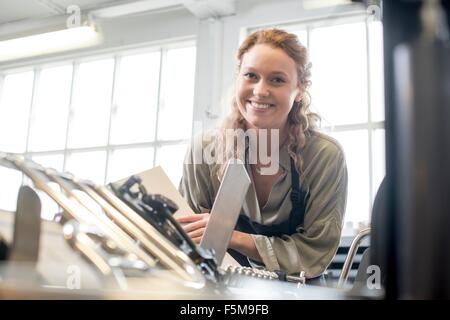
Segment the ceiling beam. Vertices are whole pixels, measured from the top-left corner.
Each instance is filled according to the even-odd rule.
[[[105,7],[99,9],[95,9],[89,12],[89,15],[95,18],[112,18],[141,13],[151,11],[162,9],[179,6],[182,7],[182,0],[140,0],[127,3]]]
[[[183,3],[186,8],[193,14],[198,18],[202,20],[209,18],[218,18],[226,16],[233,15],[236,13],[236,0],[184,0]]]
[[[51,0],[34,0],[34,2],[42,6],[50,11],[50,13],[52,13],[57,15],[61,14],[65,14],[65,8],[55,3]]]

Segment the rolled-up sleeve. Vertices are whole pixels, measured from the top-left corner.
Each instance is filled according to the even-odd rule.
[[[348,179],[345,158],[340,146],[335,143],[325,145],[312,155],[308,160],[309,165],[305,167],[304,176],[310,195],[306,208],[304,223],[304,231],[297,225],[297,233],[290,235],[284,235],[280,237],[268,237],[261,235],[253,235],[254,240],[258,251],[266,268],[270,270],[284,270],[291,274],[299,273],[303,270],[308,278],[316,277],[323,273],[333,258],[339,245],[343,220],[346,204]]]

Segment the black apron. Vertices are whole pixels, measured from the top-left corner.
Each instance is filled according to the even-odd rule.
[[[250,234],[254,234],[263,235],[269,237],[275,236],[276,237],[280,237],[283,235],[291,235],[298,232],[297,229],[300,225],[300,232],[303,232],[303,227],[306,205],[308,194],[300,188],[300,182],[299,175],[295,166],[295,161],[291,157],[291,174],[292,186],[291,195],[292,209],[288,219],[278,224],[271,225],[269,226],[260,224],[251,220],[245,215],[240,214],[236,225],[235,230]],[[233,249],[228,249],[228,253],[239,263],[243,266],[251,267],[246,256]]]

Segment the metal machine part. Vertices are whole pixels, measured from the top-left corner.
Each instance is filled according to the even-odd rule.
[[[448,190],[450,190],[450,128],[449,124],[450,118],[450,45],[449,34],[450,2],[434,0],[414,1],[397,1],[385,1],[384,30],[386,101],[386,140],[387,212],[384,218],[385,222],[382,226],[373,226],[373,233],[380,242],[381,251],[378,247],[373,248],[385,268],[382,273],[385,277],[387,299],[450,299],[450,279],[448,272],[450,265],[450,240],[448,229],[450,223]]]
[[[7,243],[4,239],[0,233],[0,261],[4,261],[7,259],[9,251],[9,247]]]
[[[31,263],[36,263],[38,259],[41,227],[41,203],[38,196],[34,190],[27,186],[22,186],[19,190],[17,205],[17,209],[14,224],[14,236],[11,251],[8,258],[11,261],[25,261]]]
[[[32,180],[34,186],[49,195],[63,210],[60,221],[52,222],[52,227],[60,227],[54,233],[60,238],[52,246],[61,241],[65,243],[64,250],[80,254],[88,264],[84,264],[82,274],[91,274],[94,269],[102,286],[106,290],[133,292],[139,296],[144,295],[155,297],[164,289],[149,289],[156,283],[161,288],[183,292],[186,299],[188,293],[196,295],[200,298],[223,298],[232,296],[231,289],[242,289],[241,294],[258,294],[249,287],[266,284],[288,292],[295,297],[305,281],[304,274],[297,277],[282,273],[242,267],[228,267],[223,269],[218,266],[213,252],[196,246],[172,216],[178,207],[164,196],[148,194],[138,178],[133,177],[120,186],[99,186],[89,181],[77,179],[72,174],[60,173],[14,155],[0,154],[0,165],[21,171]],[[65,270],[69,270],[72,265],[52,266],[45,264],[38,269],[64,276]],[[65,289],[64,279],[55,281],[38,282],[47,287]],[[26,212],[34,212],[35,218],[39,216],[39,206],[36,202],[34,206],[28,206]],[[33,250],[35,259],[29,257],[28,261],[38,260],[36,253],[39,247],[36,243]],[[11,249],[5,240],[4,253]],[[23,192],[33,191],[28,187],[23,187]],[[30,270],[28,264],[19,270]],[[90,288],[95,287],[95,281],[90,281]],[[43,246],[49,249],[48,238]],[[56,183],[59,189],[49,186]],[[22,203],[17,209],[25,208]],[[49,234],[41,234],[45,239]]]
[[[110,187],[116,195],[170,241],[175,246],[179,248],[196,264],[203,274],[208,280],[218,282],[217,264],[214,253],[197,246],[176,221],[172,215],[178,208],[173,202],[161,195],[149,195],[141,182],[140,178],[136,176],[131,176],[121,187],[116,187],[110,183]],[[133,191],[132,187],[137,187],[138,191]]]
[[[193,286],[201,287],[205,285],[205,279],[203,275],[190,258],[171,243],[168,239],[149,224],[119,199],[112,194],[106,187],[97,186],[91,182],[78,180],[68,174],[59,173],[54,170],[44,168],[33,162],[25,160],[17,156],[9,155],[0,155],[0,163],[14,169],[20,170],[33,181],[35,187],[45,192],[60,206],[64,209],[63,223],[70,220],[75,220],[86,229],[91,229],[95,228],[95,232],[80,232],[80,228],[71,228],[78,231],[66,234],[72,244],[99,268],[100,272],[108,274],[112,271],[107,267],[109,260],[101,259],[105,250],[100,250],[100,248],[116,247],[126,253],[134,255],[144,263],[148,269],[160,267],[170,270],[181,280]],[[102,246],[97,246],[92,237],[94,235],[103,239]],[[49,186],[50,181],[61,186],[62,192],[57,191]],[[93,201],[87,201],[80,196],[83,195]]]
[[[365,228],[359,232],[358,233],[353,240],[349,249],[349,251],[344,263],[344,265],[339,278],[338,285],[339,288],[343,288],[345,286],[353,261],[358,249],[360,244],[364,239],[370,235],[370,227],[366,228]]]
[[[268,280],[274,280],[284,282],[292,283],[296,285],[305,285],[306,279],[304,272],[302,272],[299,276],[289,275],[283,272],[275,271],[270,271],[263,269],[259,269],[248,267],[242,267],[234,266],[228,265],[230,266],[225,267],[223,277],[223,282],[230,286],[236,286],[238,287],[242,285],[241,282],[245,280],[247,277]]]

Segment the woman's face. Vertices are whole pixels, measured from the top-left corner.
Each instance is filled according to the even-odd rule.
[[[300,101],[301,95],[300,87],[298,85],[298,80],[295,62],[282,49],[269,47],[269,45],[261,44],[253,46],[248,52],[243,55],[238,77],[236,91],[236,99],[239,110],[245,119],[248,127],[262,129],[283,129],[286,124],[288,115],[292,107],[294,101]]]

